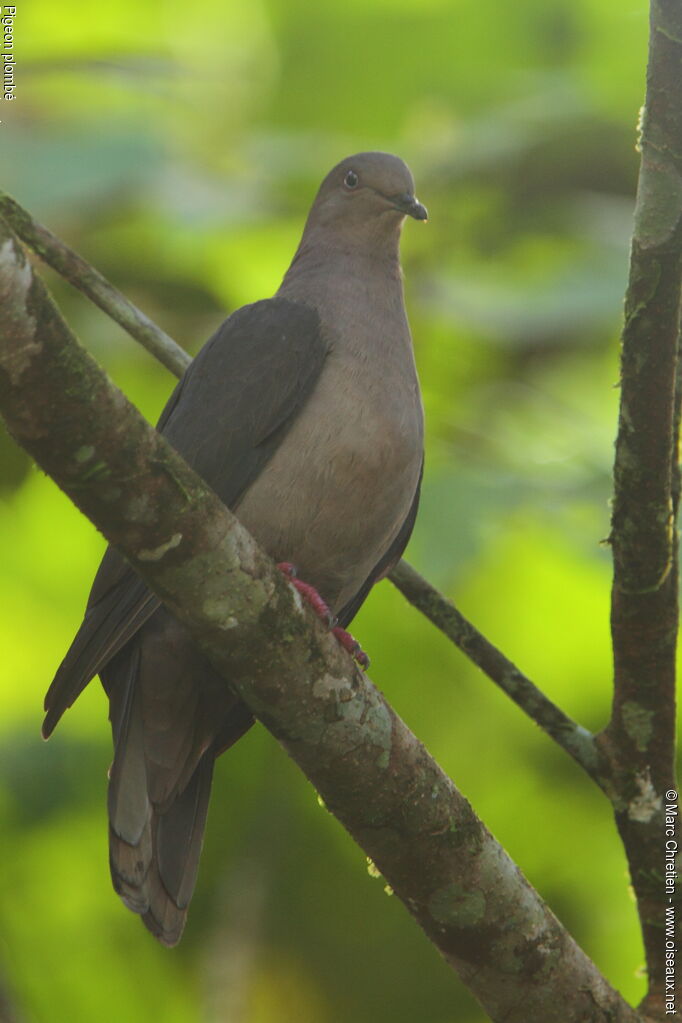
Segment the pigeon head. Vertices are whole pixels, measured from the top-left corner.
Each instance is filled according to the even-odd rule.
[[[322,183],[310,213],[309,222],[311,226],[322,226],[329,230],[337,230],[343,233],[360,229],[363,224],[372,232],[385,227],[389,233],[397,233],[406,215],[418,220],[427,220],[427,210],[416,198],[413,177],[408,167],[399,157],[381,152],[364,152],[346,158],[332,169]]]

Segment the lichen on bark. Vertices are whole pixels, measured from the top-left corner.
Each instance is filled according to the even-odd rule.
[[[22,327],[38,347],[19,374],[7,371],[16,357],[17,333],[0,320],[0,409],[15,436],[124,556],[185,626],[228,683],[263,721],[308,776],[326,804],[356,839],[448,962],[457,969],[492,1016],[510,1023],[606,1023],[635,1021],[636,1016],[573,941],[444,773],[320,622],[300,604],[288,582],[212,492],[125,399],[67,329],[41,283],[32,276]],[[0,220],[0,248],[7,260],[0,268],[0,286],[10,281],[21,265],[20,249],[4,244],[9,236]]]

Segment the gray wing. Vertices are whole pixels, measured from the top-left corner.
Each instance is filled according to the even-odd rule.
[[[158,423],[158,428],[228,506],[233,505],[264,468],[313,390],[329,350],[316,311],[304,305],[278,297],[241,308],[226,320],[193,361],[167,403]],[[44,737],[49,736],[62,715],[92,678],[123,648],[161,604],[115,549],[107,549],[93,584],[83,622],[45,697]]]

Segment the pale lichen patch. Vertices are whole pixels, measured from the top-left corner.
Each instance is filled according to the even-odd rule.
[[[657,793],[651,781],[649,767],[643,773],[639,773],[635,779],[639,792],[628,804],[628,816],[631,820],[641,823],[647,823],[662,809],[662,799]]]
[[[387,750],[383,750],[377,759],[376,764],[380,769],[384,770],[389,767],[390,759],[390,752]]]
[[[154,522],[158,514],[146,493],[141,495],[131,498],[126,507],[126,518],[128,522],[147,524]]]
[[[168,551],[178,547],[182,540],[182,533],[175,533],[169,540],[155,548],[151,549],[143,549],[137,552],[137,557],[140,561],[147,562],[156,562],[162,559]]]
[[[289,588],[293,598],[294,605],[297,611],[302,615],[305,613],[304,609],[304,605],[302,597],[298,590],[291,584]]]
[[[676,229],[682,212],[682,178],[674,162],[658,155],[654,158],[646,151],[647,147],[643,145],[643,157],[641,165],[635,214],[635,236],[639,244],[644,248],[651,248],[659,246],[668,240]]]
[[[74,459],[79,464],[83,464],[91,460],[95,454],[95,448],[91,445],[83,445],[75,452]]]
[[[461,927],[471,927],[477,925],[484,919],[486,910],[486,896],[481,890],[466,890],[460,885],[453,883],[436,890],[429,899],[428,904],[429,913],[435,922],[445,925]]]
[[[312,692],[313,696],[317,699],[327,700],[331,698],[334,700],[340,699],[340,693],[344,691],[340,686],[340,679],[328,673],[325,673],[313,682]]]
[[[227,628],[234,627],[224,624],[232,621],[237,625],[237,620],[233,613],[234,609],[234,603],[229,596],[223,596],[207,599],[203,601],[202,608],[203,612],[209,617],[212,622],[222,628]]]
[[[43,345],[35,338],[36,320],[28,311],[27,300],[33,277],[31,267],[11,236],[0,246],[0,304],[7,330],[12,329],[13,343],[0,349],[0,365],[7,374],[13,386],[18,385],[23,374],[30,365],[33,357],[41,351]]]
[[[633,701],[625,701],[622,706],[621,710],[623,725],[626,732],[635,744],[638,751],[642,752],[647,749],[653,733],[653,712],[646,709]]]

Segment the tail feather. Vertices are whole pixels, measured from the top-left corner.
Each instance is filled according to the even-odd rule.
[[[146,927],[165,944],[171,946],[178,942],[184,929],[188,906],[195,887],[207,813],[213,769],[213,756],[209,753],[201,762],[187,787],[164,814],[152,808],[148,822],[137,845],[131,845],[110,829],[110,864],[114,887],[128,907],[141,915]]]
[[[116,835],[131,846],[138,846],[145,828],[149,826],[150,810],[146,770],[143,722],[139,709],[139,687],[135,684],[139,666],[139,650],[134,646],[129,655],[117,659],[108,667],[109,678],[116,680],[110,711],[115,739],[114,761],[111,767],[108,794],[108,811],[111,828]]]
[[[150,904],[148,910],[141,915],[142,921],[147,929],[160,941],[168,947],[172,947],[178,943],[182,935],[186,921],[187,909],[179,909],[168,895],[157,872],[152,872],[149,881]]]
[[[188,785],[167,812],[157,816],[155,852],[159,875],[165,889],[178,907],[183,910],[188,906],[195,886],[208,808],[213,773],[214,757],[210,751],[203,758]]]
[[[117,835],[110,825],[109,832],[109,856],[110,868],[114,889],[129,909],[138,914],[145,914],[149,908],[149,888],[148,879],[152,857],[151,815],[137,845],[131,845]]]
[[[147,780],[149,796],[154,805],[163,813],[169,808],[180,793],[184,792],[196,770],[200,761],[212,743],[211,734],[202,734],[197,727],[196,721],[198,701],[196,695],[193,702],[188,708],[186,719],[189,723],[178,736],[178,727],[173,728],[173,736],[168,742],[169,755],[164,758],[159,754],[158,732],[151,735],[148,728],[146,729],[145,746],[147,757]]]
[[[128,841],[114,825],[113,818],[110,823],[110,867],[114,887],[128,908],[139,914],[150,931],[165,944],[171,946],[178,942],[184,928],[189,903],[195,887],[206,819],[213,771],[214,755],[210,750],[202,759],[186,787],[162,813],[148,801],[143,828],[134,828],[138,838],[133,842],[133,832],[128,832]]]
[[[214,760],[252,725],[254,718],[195,647],[190,637],[113,548],[108,549],[95,579],[84,620],[46,694],[43,733],[47,739],[63,713],[97,673],[109,698],[114,750],[108,793],[110,871],[115,889],[127,907],[141,916],[147,928],[168,946],[179,941],[196,881],[209,800]]]

